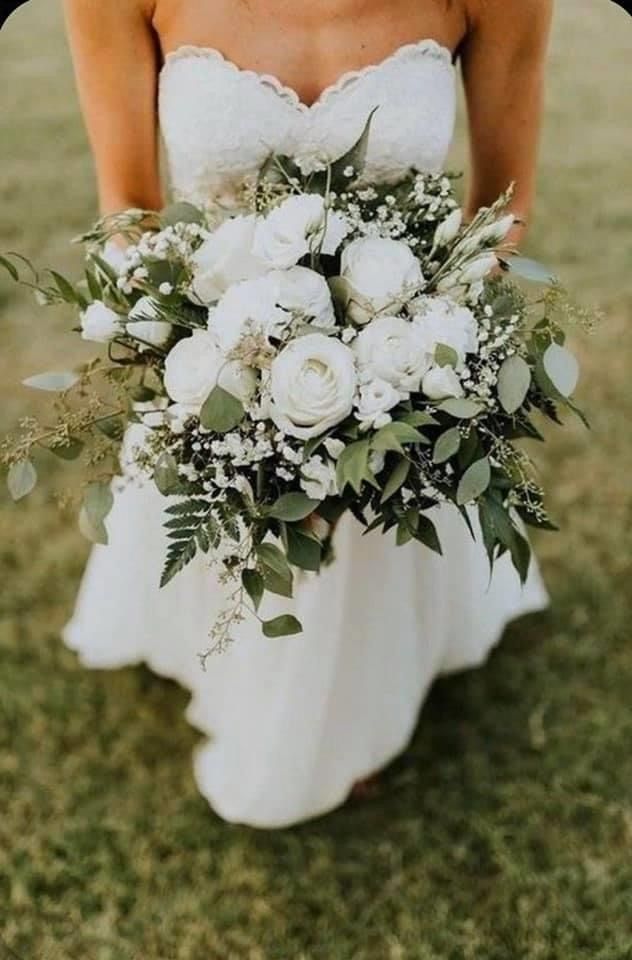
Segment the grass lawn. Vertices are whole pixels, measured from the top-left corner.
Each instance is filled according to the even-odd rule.
[[[592,416],[592,435],[576,424],[552,437],[540,462],[563,533],[536,539],[553,602],[551,612],[514,623],[485,668],[438,682],[425,706],[412,748],[383,775],[378,795],[299,828],[269,833],[228,826],[212,814],[195,790],[189,760],[197,735],[184,723],[185,693],[141,668],[105,673],[85,672],[59,641],[59,629],[69,614],[87,550],[71,519],[53,504],[52,483],[43,483],[33,499],[16,507],[0,492],[0,931],[11,956],[26,960],[560,960],[625,960],[632,957],[632,589],[632,395],[629,368],[632,346],[632,143],[629,97],[632,19],[607,0],[558,0],[536,216],[529,251],[555,267],[584,304],[600,303],[607,320],[591,338],[576,339],[586,371],[580,398]],[[18,11],[0,36],[0,210],[0,248],[17,248],[67,271],[77,256],[67,241],[93,219],[94,195],[90,161],[77,113],[57,3],[39,1]],[[53,318],[0,278],[0,430],[43,401],[18,386],[20,379],[82,350],[64,329],[63,313]],[[463,142],[460,134],[453,163],[462,164]]]

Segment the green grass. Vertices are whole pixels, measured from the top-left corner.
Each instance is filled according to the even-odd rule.
[[[412,748],[384,774],[378,795],[299,828],[267,834],[226,825],[210,812],[193,785],[189,757],[197,736],[184,722],[185,693],[141,668],[105,673],[84,672],[59,640],[59,629],[69,614],[86,552],[71,518],[57,511],[46,483],[30,502],[15,507],[0,493],[0,930],[7,945],[24,960],[469,960],[624,960],[632,957],[632,647],[630,643],[632,526],[632,398],[628,372],[632,343],[632,190],[629,67],[632,57],[632,24],[622,10],[605,0],[559,0],[555,27],[538,204],[529,250],[555,267],[584,303],[600,302],[607,320],[591,339],[576,341],[584,362],[583,404],[591,411],[592,435],[575,425],[552,436],[540,464],[564,532],[536,540],[553,600],[552,613],[516,622],[485,668],[438,682],[424,708]],[[0,248],[15,247],[68,270],[77,258],[66,242],[90,221],[95,208],[90,162],[77,112],[56,3],[32,3],[16,14],[0,38],[0,78],[3,90]],[[52,319],[2,281],[0,285],[0,427],[7,428],[43,401],[17,386],[21,378],[82,351],[64,329],[63,313]],[[464,156],[461,137],[454,161]]]

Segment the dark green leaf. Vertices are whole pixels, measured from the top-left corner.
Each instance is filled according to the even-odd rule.
[[[403,457],[399,457],[384,487],[381,498],[380,503],[383,504],[391,498],[404,484],[408,476],[411,465],[410,461]]]
[[[110,439],[117,441],[122,439],[124,432],[124,425],[122,419],[115,417],[111,417],[97,422],[95,426],[100,432]]]
[[[438,554],[442,556],[442,549],[437,531],[433,522],[427,517],[422,514],[419,517],[414,536],[420,542]]]
[[[273,619],[262,623],[262,629],[265,636],[269,638],[277,638],[285,636],[295,635],[301,633],[303,629],[301,624],[294,616],[288,615],[283,615]]]
[[[402,444],[407,443],[418,443],[427,444],[429,440],[415,428],[404,422],[392,422],[381,428],[374,436],[371,441],[371,447],[377,451],[394,451],[402,453],[403,449]]]
[[[322,545],[316,537],[309,535],[293,526],[287,526],[285,532],[287,544],[287,558],[290,564],[304,570],[318,572],[320,569],[322,557]]]
[[[332,183],[337,187],[343,186],[358,179],[364,171],[373,117],[378,107],[375,107],[369,114],[361,135],[348,151],[331,164],[331,175]],[[344,174],[348,167],[353,169],[353,174],[350,178]]]
[[[74,438],[69,438],[68,442],[47,448],[56,456],[67,461],[75,461],[80,455],[84,448],[84,444],[81,440]]]
[[[245,569],[242,573],[242,583],[256,610],[258,610],[265,590],[263,577],[254,569]]]
[[[287,577],[291,578],[291,571],[286,556],[276,545],[269,542],[263,542],[256,546],[255,551],[258,561],[265,567],[272,570],[282,577]]]
[[[368,470],[369,446],[369,439],[363,439],[347,446],[343,451],[337,461],[336,469],[338,488],[342,492],[348,483],[356,493],[360,493],[362,483],[366,478]]]
[[[306,494],[301,492],[291,492],[281,496],[277,500],[271,507],[268,513],[270,517],[290,522],[297,521],[304,519],[312,513],[319,505],[320,501],[308,498]]]

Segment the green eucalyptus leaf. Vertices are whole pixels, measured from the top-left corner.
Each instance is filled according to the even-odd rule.
[[[529,366],[523,358],[516,354],[506,358],[500,368],[498,376],[498,393],[501,405],[507,414],[513,414],[522,406],[529,390],[531,382],[531,371]]]
[[[89,521],[95,528],[102,524],[109,514],[114,504],[114,498],[109,484],[101,482],[95,482],[88,485],[84,494],[83,508]]]
[[[37,473],[35,468],[30,460],[26,459],[13,464],[9,469],[7,479],[7,484],[10,495],[14,501],[18,501],[30,494],[35,487],[37,482]]]
[[[455,369],[458,364],[459,358],[455,349],[447,344],[439,343],[435,346],[434,357],[435,363],[440,367],[450,366]]]
[[[245,414],[244,406],[239,400],[220,386],[216,386],[211,392],[204,404],[200,414],[200,423],[205,429],[219,433],[225,433],[235,428],[242,420]]]
[[[464,398],[448,398],[439,404],[438,409],[458,419],[472,419],[482,412],[482,407],[474,401]]]
[[[545,352],[542,358],[542,362],[545,373],[557,391],[565,398],[571,396],[575,389],[579,378],[579,364],[574,355],[567,348],[552,342]]]
[[[103,521],[96,521],[92,518],[84,505],[80,510],[78,520],[79,530],[86,539],[95,544],[108,545],[109,540],[107,530]]]
[[[320,501],[308,498],[305,493],[299,492],[290,492],[279,497],[269,510],[268,516],[285,521],[292,522],[304,519],[312,513],[319,505]]]
[[[456,501],[459,506],[474,501],[483,494],[488,487],[491,479],[491,470],[488,458],[485,457],[473,463],[465,472],[461,478],[457,488]]]
[[[440,423],[434,416],[424,411],[414,411],[405,414],[400,418],[400,421],[414,427],[427,426],[436,426]]]
[[[76,304],[78,300],[77,294],[74,288],[70,282],[60,274],[53,270],[48,271],[53,278],[63,300],[69,303]]]
[[[77,383],[80,379],[79,375],[73,372],[55,371],[50,371],[30,377],[22,381],[23,385],[27,387],[44,391],[55,392],[63,392],[69,389]]]
[[[506,258],[501,258],[501,264],[510,272],[523,279],[540,284],[550,285],[556,282],[556,278],[547,267],[534,260],[520,256],[513,256]]]
[[[181,489],[181,485],[176,460],[170,453],[163,453],[158,459],[155,465],[153,476],[154,481],[158,490],[163,496],[167,496],[178,493]]]
[[[270,620],[262,622],[262,629],[265,636],[269,638],[276,638],[298,634],[302,632],[303,628],[300,622],[293,615],[283,615]]]
[[[192,204],[184,201],[182,202],[176,202],[165,207],[160,214],[160,219],[163,226],[174,226],[180,223],[193,223],[204,224],[204,213]]]
[[[433,450],[433,462],[436,464],[444,463],[457,453],[461,444],[461,434],[458,427],[453,427],[442,433],[436,440]]]

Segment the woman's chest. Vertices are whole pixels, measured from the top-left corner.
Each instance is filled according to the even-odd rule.
[[[156,0],[154,25],[164,55],[185,45],[218,49],[229,60],[242,68],[273,75],[284,85],[294,90],[304,104],[311,104],[344,73],[381,62],[396,49],[424,38],[431,38],[453,51],[461,40],[464,23],[459,0],[318,0],[312,3],[297,3],[292,0],[218,0],[210,6],[206,0]]]

